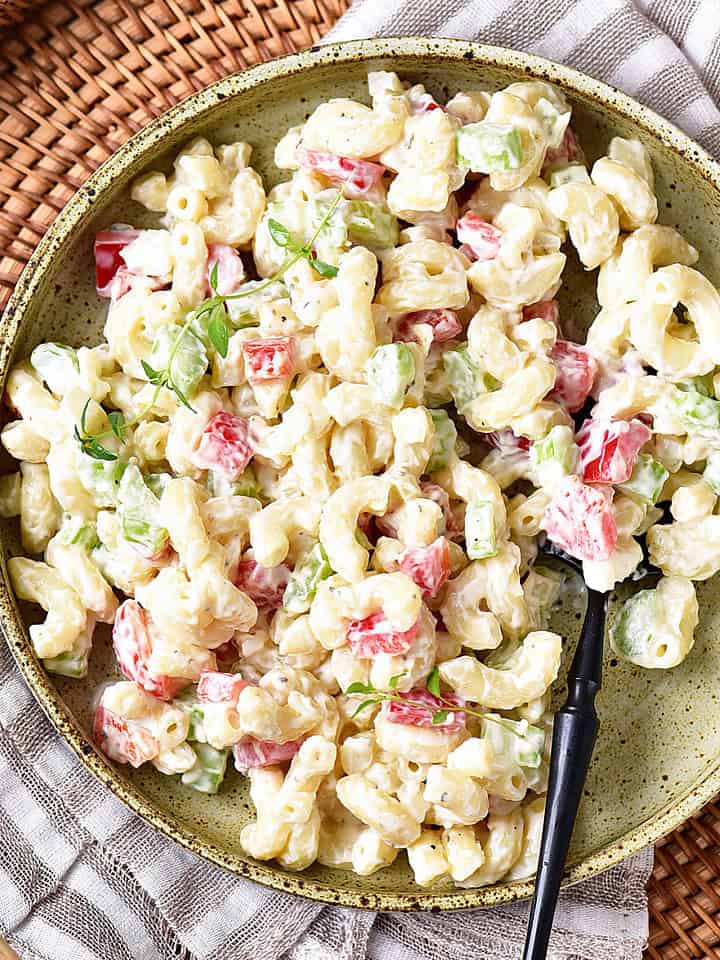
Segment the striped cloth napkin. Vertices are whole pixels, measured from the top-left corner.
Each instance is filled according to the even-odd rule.
[[[0,932],[24,960],[281,960],[468,960],[514,960],[520,956],[527,910],[525,903],[443,915],[380,914],[329,907],[267,890],[209,865],[153,831],[93,779],[54,732],[19,675],[4,642],[0,641]],[[720,153],[720,115],[714,103],[720,84],[720,4],[715,0],[380,0],[360,0],[336,26],[329,40],[373,35],[428,34],[470,38],[532,51],[569,64],[623,88],[674,121],[715,153]],[[640,957],[648,927],[644,887],[653,863],[650,849],[601,876],[563,892],[550,953],[551,960],[633,960]]]

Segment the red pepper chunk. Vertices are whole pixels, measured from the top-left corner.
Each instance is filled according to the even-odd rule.
[[[468,211],[457,221],[456,230],[458,241],[470,250],[470,259],[477,261],[485,261],[495,259],[498,254],[502,239],[502,231],[497,228],[472,211]]]
[[[216,288],[218,294],[227,296],[236,293],[245,278],[245,272],[243,262],[237,250],[228,244],[222,243],[213,243],[208,245],[207,273],[208,291],[212,294],[211,278],[213,270],[217,264],[217,281]]]
[[[232,578],[235,585],[249,596],[259,608],[271,611],[279,609],[282,605],[283,595],[288,583],[291,571],[287,566],[283,564],[272,568],[267,568],[260,565],[252,557],[247,556],[238,563],[237,570]]]
[[[393,723],[432,728],[444,733],[458,732],[464,728],[466,720],[465,711],[448,711],[447,717],[439,723],[433,723],[433,716],[447,709],[447,702],[457,706],[463,706],[464,701],[454,693],[443,693],[443,700],[436,697],[424,688],[417,688],[397,695],[405,702],[393,700],[387,704],[387,719]]]
[[[95,711],[93,727],[93,740],[106,756],[120,763],[127,763],[136,768],[159,754],[159,742],[151,733],[138,724],[127,720],[99,704]]]
[[[291,376],[295,365],[295,342],[293,338],[285,337],[272,337],[268,338],[246,341],[243,345],[243,352],[246,376],[250,383],[260,383],[279,379]]]
[[[417,342],[418,338],[412,327],[417,324],[424,324],[432,327],[432,343],[442,343],[452,339],[462,332],[462,326],[455,312],[447,308],[439,308],[416,311],[406,314],[398,324],[396,340],[406,342]]]
[[[148,665],[157,636],[155,625],[149,615],[135,599],[127,599],[120,606],[115,617],[112,634],[114,652],[123,673],[128,679],[133,680],[147,693],[160,700],[169,701],[190,682],[186,679],[156,674],[151,671]]]
[[[553,391],[548,396],[564,404],[570,413],[578,412],[583,406],[593,387],[598,368],[596,360],[587,348],[571,341],[557,340],[549,355],[555,366],[556,377]]]
[[[549,299],[536,302],[532,304],[524,306],[522,310],[522,320],[527,321],[533,319],[540,319],[548,321],[552,323],[559,328],[559,305],[557,300],[553,299]]]
[[[302,167],[323,175],[333,183],[346,186],[346,194],[357,198],[368,195],[381,180],[386,170],[382,164],[338,155],[328,152],[312,150],[300,147],[296,151],[296,158]]]
[[[96,273],[96,291],[102,297],[110,297],[112,281],[119,269],[124,268],[124,261],[120,253],[125,247],[139,236],[140,230],[130,230],[114,230],[100,231],[96,236],[94,244],[95,269]]]
[[[401,556],[399,562],[400,570],[413,580],[421,590],[424,599],[435,597],[450,576],[450,555],[448,541],[443,537],[438,537],[430,546],[411,547],[406,549]]]
[[[651,430],[640,420],[636,418],[629,421],[614,421],[589,419],[584,422],[576,437],[580,452],[583,479],[588,483],[622,483],[629,479],[640,449],[652,436]]]
[[[209,703],[224,703],[236,706],[240,693],[245,687],[251,685],[241,675],[212,671],[203,671],[200,676],[197,687],[197,698],[200,702]]]
[[[370,659],[381,654],[399,655],[407,652],[412,646],[418,634],[419,629],[416,622],[408,631],[396,631],[382,610],[361,620],[352,620],[347,629],[346,638],[354,655],[361,659]]]
[[[242,739],[233,746],[234,763],[237,770],[242,773],[246,773],[249,769],[282,763],[291,760],[298,751],[305,738],[301,738],[281,744],[270,741],[262,741],[250,736]]]
[[[202,469],[211,469],[222,474],[230,481],[236,480],[244,471],[252,458],[254,451],[250,438],[248,421],[225,411],[221,411],[210,418],[203,431],[197,448],[193,456],[193,463]]]
[[[609,559],[617,543],[617,527],[610,501],[603,491],[583,483],[579,477],[573,475],[564,478],[544,514],[543,526],[552,542],[572,556],[581,560],[600,561]]]

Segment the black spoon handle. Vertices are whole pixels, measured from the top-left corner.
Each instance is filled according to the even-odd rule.
[[[548,788],[535,890],[530,913],[523,960],[545,960],[567,853],[599,726],[594,700],[601,685],[604,629],[608,595],[588,589],[587,608],[580,638],[568,676],[568,699],[555,716]]]

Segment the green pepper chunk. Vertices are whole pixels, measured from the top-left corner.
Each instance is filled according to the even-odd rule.
[[[465,516],[465,528],[466,554],[472,559],[482,559],[494,556],[498,553],[493,504],[489,501],[477,501],[467,505]]]
[[[189,786],[199,792],[207,794],[217,794],[225,775],[229,749],[218,750],[207,744],[198,742],[192,745],[196,755],[196,761],[193,767],[181,775],[181,781],[184,785]]]
[[[434,409],[429,411],[435,429],[431,456],[427,468],[427,474],[443,469],[448,463],[455,449],[457,438],[457,430],[454,423],[445,410],[439,409]]]
[[[398,410],[402,406],[406,392],[415,379],[415,364],[412,352],[405,343],[398,342],[377,347],[368,360],[366,370],[367,380],[378,402]]]
[[[333,572],[321,543],[317,543],[302,559],[291,575],[283,595],[283,606],[288,612],[299,614],[309,610],[316,593],[319,583],[332,575]]]
[[[518,130],[510,124],[481,121],[463,126],[457,131],[456,138],[458,164],[478,173],[490,173],[518,169],[524,161],[524,154]]]

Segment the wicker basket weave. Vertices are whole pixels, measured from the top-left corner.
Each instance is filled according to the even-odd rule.
[[[312,45],[348,7],[351,0],[67,0],[45,3],[34,0],[0,0],[0,25],[23,22],[0,35],[0,305],[4,304],[32,249],[74,190],[125,140],[155,116],[208,83],[257,62]],[[720,957],[720,806],[714,803],[657,846],[655,870],[650,882],[650,941],[646,957],[655,960],[679,960]]]

